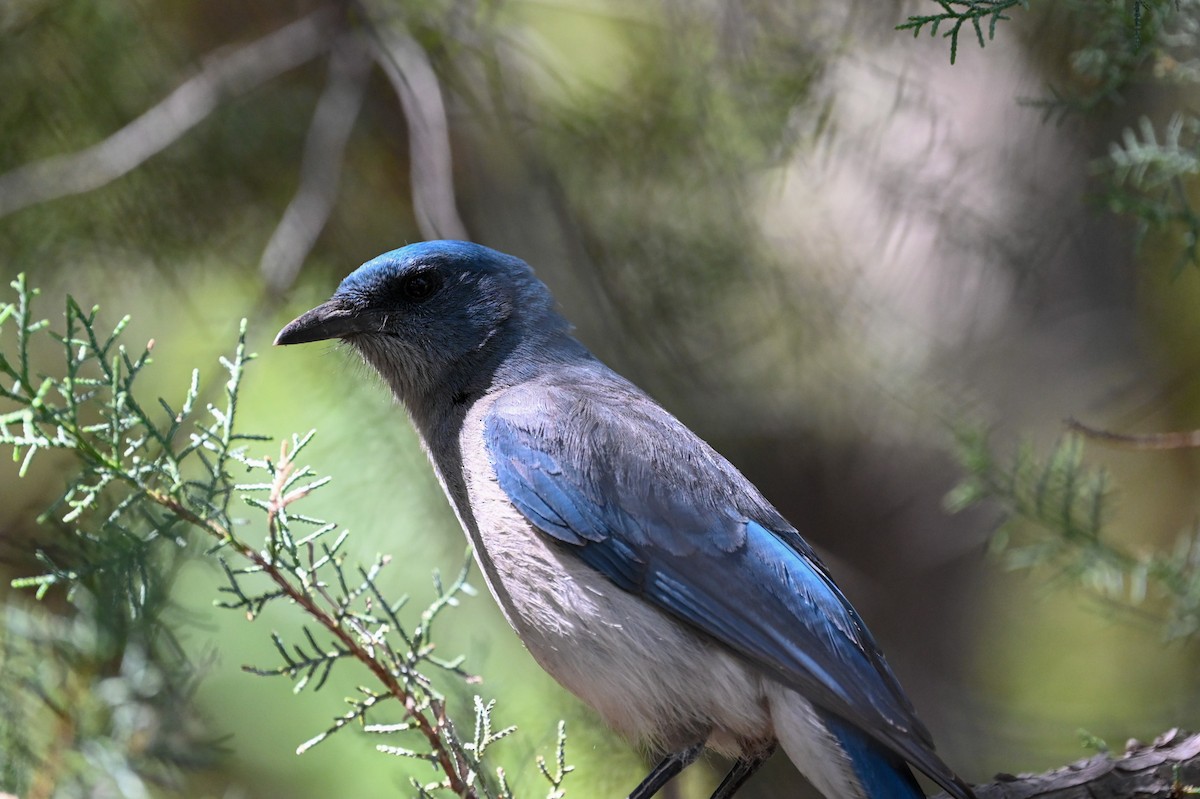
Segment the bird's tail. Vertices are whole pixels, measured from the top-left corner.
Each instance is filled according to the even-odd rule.
[[[811,783],[829,799],[924,799],[924,795],[906,762],[896,754],[844,721],[817,709],[800,695],[782,686],[775,686],[767,693],[776,737],[789,758]]]
[[[823,713],[828,730],[839,740],[851,763],[852,768],[868,799],[924,799],[925,795],[919,786],[907,762],[891,751],[847,723]]]

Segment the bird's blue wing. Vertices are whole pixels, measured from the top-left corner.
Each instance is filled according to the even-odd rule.
[[[501,488],[533,526],[571,551],[622,589],[637,595],[759,664],[815,703],[865,730],[959,796],[956,778],[932,751],[931,741],[864,625],[808,545],[736,469],[663,409],[630,385],[614,377],[608,384],[538,385],[509,393],[492,407],[484,423],[485,442]]]

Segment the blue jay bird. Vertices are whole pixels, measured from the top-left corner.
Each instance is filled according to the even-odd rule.
[[[638,388],[608,368],[575,339],[545,285],[521,259],[472,243],[433,240],[396,249],[362,265],[342,282],[333,297],[285,326],[274,341],[278,346],[340,338],[380,374],[410,415],[500,609],[540,666],[626,737],[667,755],[629,796],[648,799],[708,748],[736,759],[713,799],[732,796],[778,746],[824,796],[840,799],[912,799],[923,796],[908,766],[913,765],[958,799],[972,799],[972,791],[934,752],[933,744],[871,635],[806,541],[735,467]]]

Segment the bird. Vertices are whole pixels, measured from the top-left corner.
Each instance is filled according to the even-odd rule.
[[[579,341],[548,289],[524,260],[475,243],[447,240],[414,242],[368,261],[347,276],[329,299],[281,328],[276,346],[331,340],[344,342],[378,373],[407,412],[501,612],[538,664],[625,738],[662,757],[628,797],[649,799],[707,749],[732,758],[733,765],[712,799],[729,799],[779,747],[817,790],[830,799],[911,799],[924,796],[910,767],[915,767],[957,799],[973,799],[972,789],[944,763],[871,634],[807,541],[732,464],[642,390],[604,364]]]

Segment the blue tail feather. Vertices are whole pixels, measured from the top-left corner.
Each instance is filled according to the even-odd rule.
[[[826,715],[825,722],[830,732],[838,739],[851,761],[854,772],[866,795],[871,799],[924,799],[925,795],[919,786],[908,764],[901,758],[851,725],[833,716]]]

